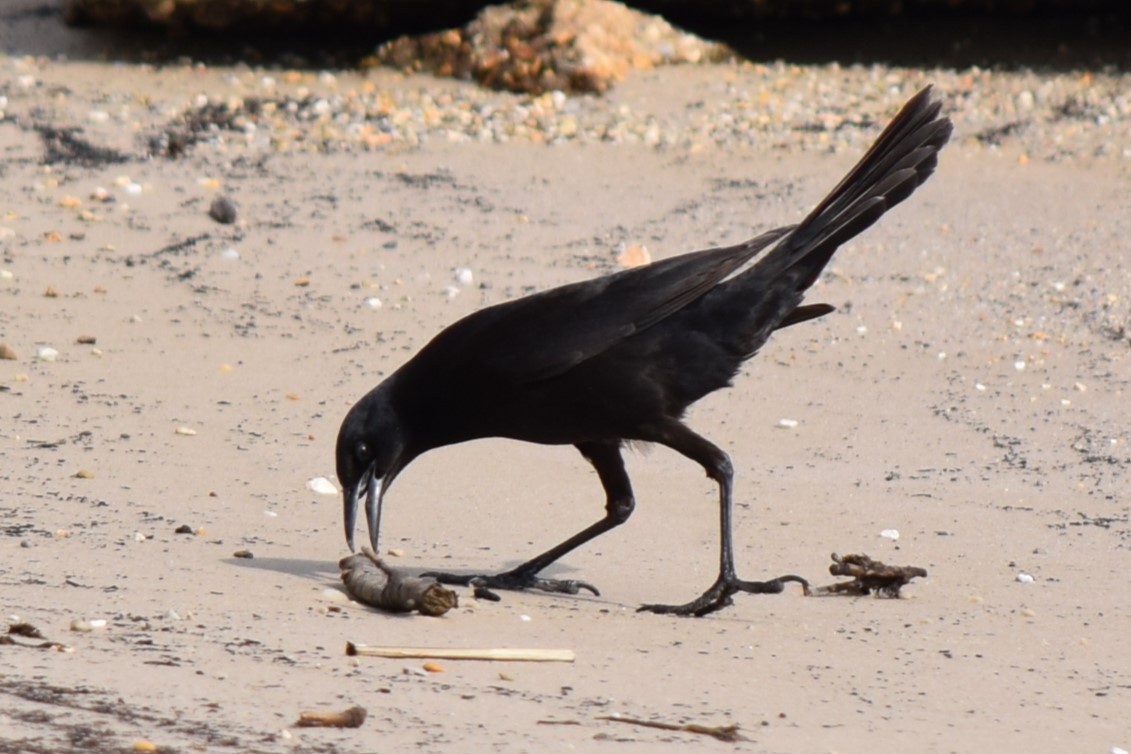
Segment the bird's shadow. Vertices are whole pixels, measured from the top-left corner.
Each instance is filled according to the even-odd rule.
[[[268,557],[240,558],[230,557],[220,561],[228,565],[243,568],[277,572],[312,582],[347,593],[340,579],[340,570],[335,560],[322,560],[298,558]],[[425,564],[409,566],[396,566],[407,574],[417,576],[431,572],[474,575],[483,573],[485,569],[452,569]],[[560,563],[553,563],[539,574],[548,578],[562,578],[562,574],[576,573],[579,569]],[[576,595],[556,595],[549,593],[540,593],[546,597],[607,603],[605,599],[583,593]],[[512,560],[501,564],[498,571],[504,571],[522,564],[522,560]],[[383,615],[394,616],[398,614],[368,608]]]
[[[268,570],[314,581],[338,580],[340,572],[336,561],[294,558],[258,557],[242,558],[231,557],[221,560],[226,564],[239,567],[262,570]],[[451,568],[435,564],[425,564],[406,566],[397,565],[397,569],[412,575],[418,575],[430,572],[440,572],[471,575],[508,570],[522,564],[522,560],[515,559],[506,561],[494,569]],[[577,573],[579,569],[560,562],[549,564],[539,575],[550,577],[557,577],[567,573]]]
[[[273,571],[313,581],[339,581],[339,571],[336,561],[294,558],[266,557],[242,558],[230,557],[222,560],[225,564],[244,568]]]

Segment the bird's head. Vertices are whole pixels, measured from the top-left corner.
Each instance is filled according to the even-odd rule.
[[[357,402],[347,414],[339,431],[336,448],[336,468],[338,478],[343,488],[344,521],[346,540],[350,550],[354,551],[354,532],[360,495],[364,492],[366,501],[366,516],[371,546],[378,553],[381,504],[385,492],[395,477],[411,459],[406,456],[403,430],[393,407],[390,392],[383,383]]]

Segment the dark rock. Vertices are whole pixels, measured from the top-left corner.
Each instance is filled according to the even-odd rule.
[[[209,216],[218,223],[225,224],[233,224],[237,218],[237,211],[233,202],[225,196],[221,195],[217,195],[212,202],[209,209]]]

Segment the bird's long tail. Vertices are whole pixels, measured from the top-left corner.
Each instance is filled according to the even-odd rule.
[[[940,114],[941,103],[931,99],[929,86],[908,101],[860,161],[800,224],[752,267],[711,291],[713,316],[727,317],[737,337],[733,345],[745,356],[750,356],[763,344],[773,330],[810,319],[832,309],[823,305],[799,306],[806,290],[814,283],[838,247],[875,223],[885,212],[911,195],[936,169],[938,152],[951,136],[952,123]]]

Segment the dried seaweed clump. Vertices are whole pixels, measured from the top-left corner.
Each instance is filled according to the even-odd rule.
[[[834,562],[829,567],[830,573],[835,576],[851,576],[853,580],[816,588],[811,592],[815,596],[842,595],[866,595],[874,593],[878,596],[899,597],[901,588],[909,583],[915,577],[927,577],[927,571],[923,568],[911,566],[889,566],[864,554],[852,554],[841,556],[834,553],[830,556]]]

